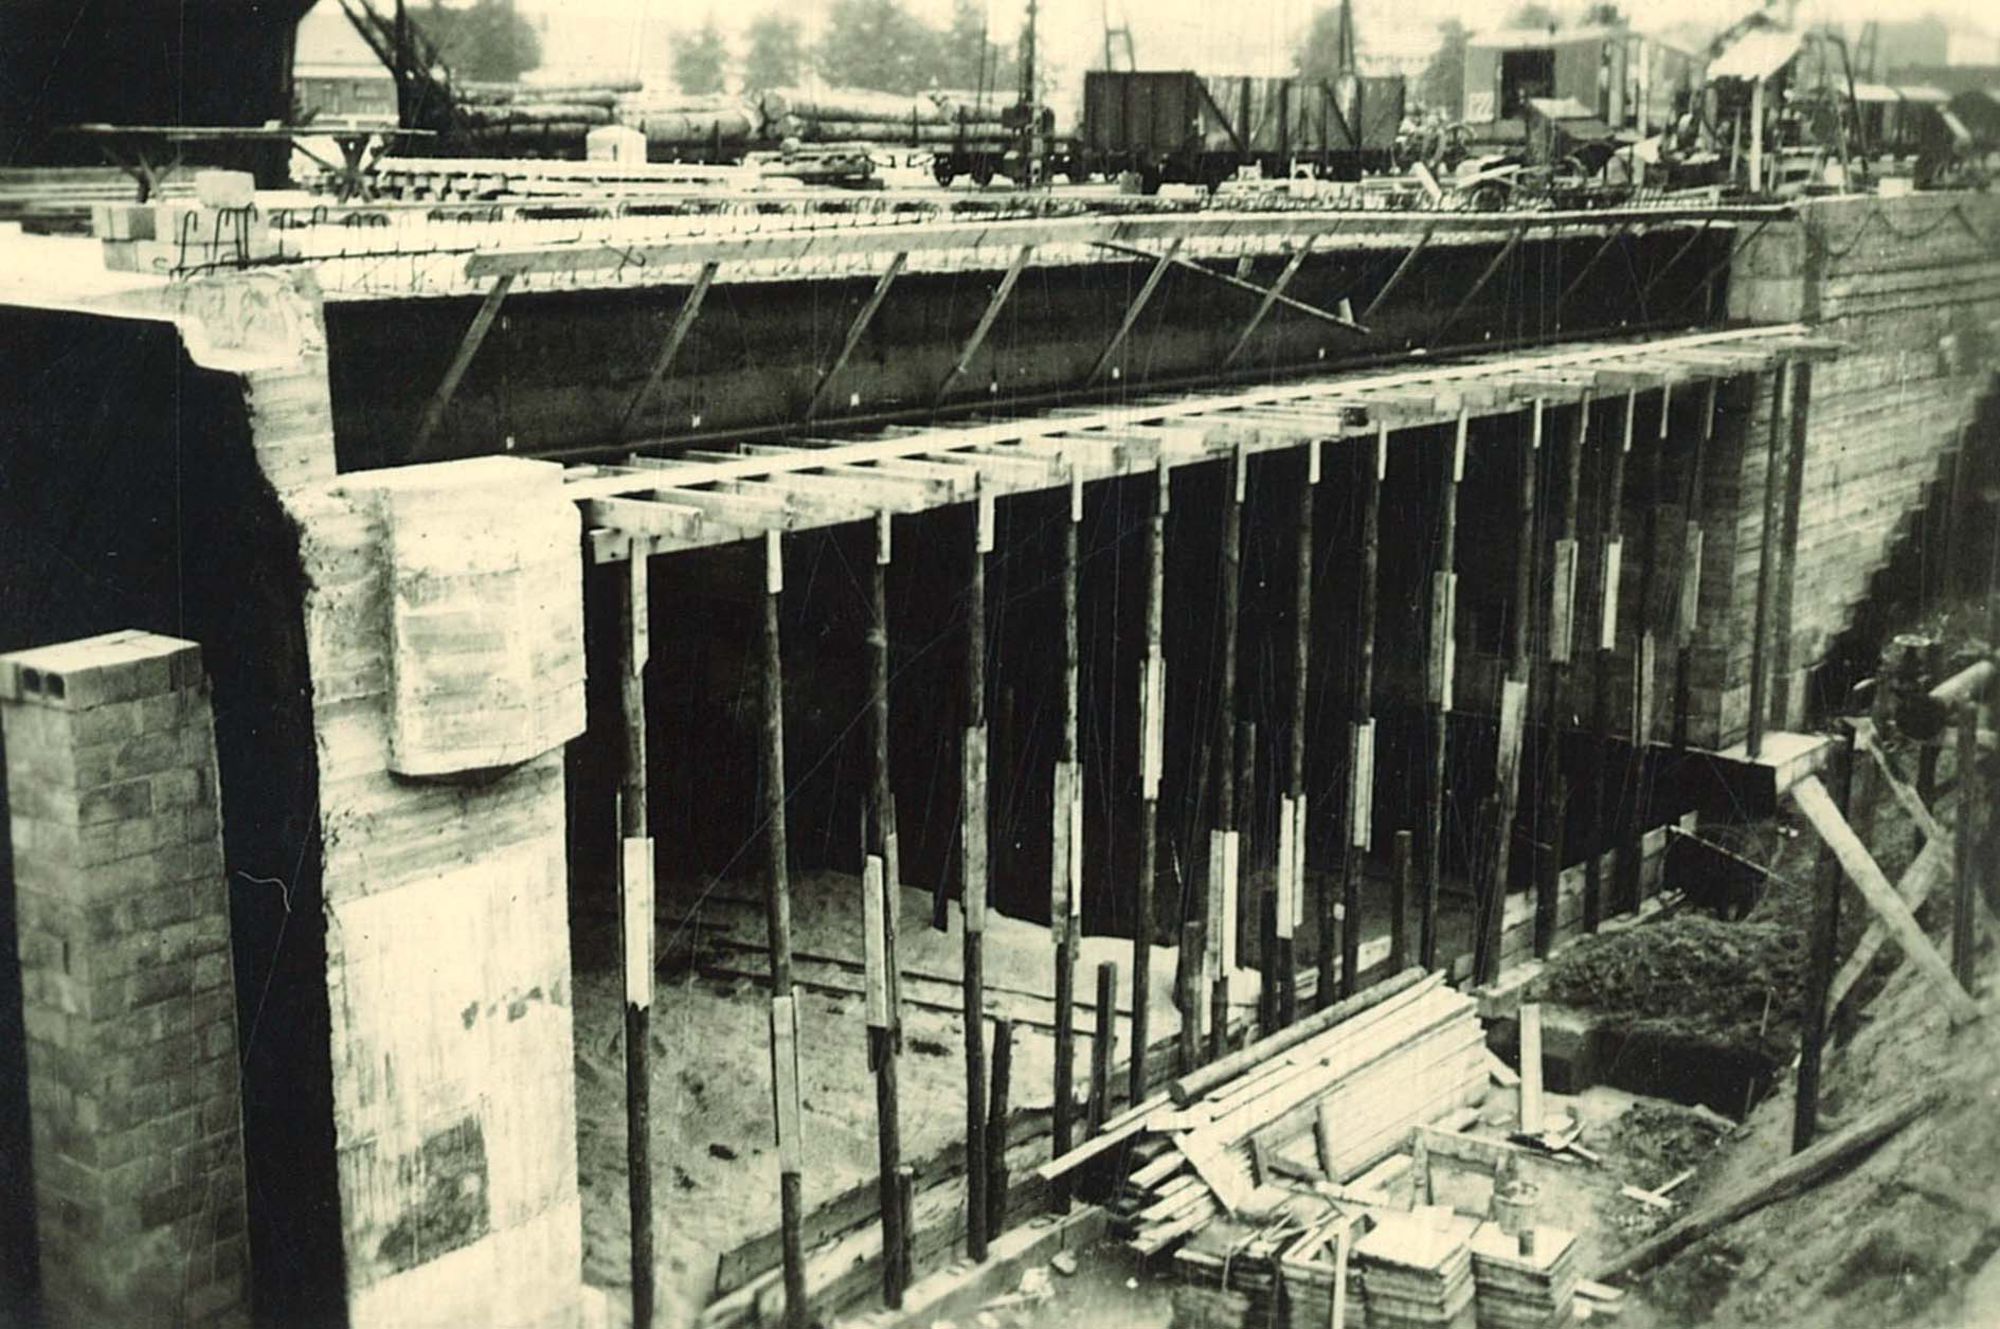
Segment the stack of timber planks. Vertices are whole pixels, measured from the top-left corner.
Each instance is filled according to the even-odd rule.
[[[1341,1229],[1344,1225],[1349,1244],[1371,1229],[1375,1220],[1368,1210],[1356,1210],[1323,1223],[1298,1240],[1281,1257],[1284,1314],[1281,1322],[1289,1329],[1324,1329],[1337,1323],[1345,1329],[1362,1329],[1367,1323],[1365,1289],[1361,1264],[1341,1249]],[[1345,1285],[1341,1320],[1335,1321],[1335,1278]]]
[[[1477,1329],[1544,1329],[1569,1323],[1580,1276],[1578,1246],[1574,1233],[1555,1228],[1538,1226],[1533,1229],[1533,1254],[1521,1253],[1519,1238],[1504,1231],[1497,1222],[1483,1223],[1472,1238],[1471,1250],[1476,1292]]]
[[[1323,1113],[1330,1128],[1321,1134],[1319,1157],[1326,1181],[1344,1181],[1403,1147],[1412,1129],[1481,1099],[1488,1081],[1483,1038],[1475,1001],[1444,987],[1438,974],[1409,985],[1392,997],[1259,1062],[1187,1103],[1158,1105],[1145,1115],[1142,1130],[1171,1145],[1131,1174],[1124,1200],[1135,1252],[1148,1256],[1169,1248],[1220,1214],[1244,1212],[1258,1188],[1274,1180],[1265,1171],[1286,1147],[1313,1135]]]
[[[1469,1241],[1480,1221],[1441,1207],[1428,1207],[1409,1213],[1386,1211],[1379,1213],[1374,1227],[1355,1244],[1354,1255],[1362,1267],[1368,1329],[1429,1329],[1434,1326],[1473,1329],[1476,1323],[1474,1274]]]
[[[1259,1224],[1225,1217],[1207,1225],[1174,1254],[1176,1282],[1171,1295],[1174,1329],[1237,1329],[1250,1325],[1272,1325],[1278,1320],[1282,1288],[1280,1258],[1300,1236],[1303,1223],[1283,1213]]]

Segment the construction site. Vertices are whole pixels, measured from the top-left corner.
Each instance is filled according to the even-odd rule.
[[[7,52],[1,119],[17,154],[0,173],[0,835],[0,1325],[1328,1328],[2000,1325],[2000,1049],[1993,998],[2000,881],[2000,223],[1977,106],[1825,75],[1837,39],[1766,9],[1681,61],[1624,26],[1473,36],[1460,118],[1421,120],[1400,79],[1366,73],[1343,5],[1344,75],[1327,83],[1115,68],[1109,24],[1074,127],[1041,104],[1030,19],[1022,97],[1003,112],[876,109],[888,93],[763,94],[732,157],[719,113],[590,88],[530,116],[528,88],[454,81],[410,14],[342,3],[391,85],[385,123],[290,120],[297,4],[144,0],[102,19],[41,0]],[[113,59],[172,29],[174,80]]]

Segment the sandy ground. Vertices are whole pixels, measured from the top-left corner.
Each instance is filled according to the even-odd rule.
[[[710,1298],[719,1254],[778,1225],[778,1182],[769,1087],[767,987],[755,979],[717,980],[684,969],[690,929],[663,907],[660,946],[663,973],[684,966],[656,995],[652,1031],[655,1192],[661,1323],[684,1323]],[[588,1283],[621,1290],[629,1285],[621,986],[604,939],[579,937],[575,977],[579,1139]],[[807,1148],[803,1190],[807,1211],[878,1174],[874,1081],[867,1064],[864,1002],[860,996],[801,993],[803,1122]],[[956,1014],[908,1006],[899,1094],[906,1161],[937,1153],[964,1135],[963,1023]],[[811,873],[794,879],[794,950],[859,959],[859,887],[854,877]],[[988,922],[986,958],[988,988],[1045,994],[1053,988],[1052,950],[1045,929],[997,916]],[[955,909],[947,934],[929,929],[929,895],[904,891],[899,959],[907,972],[957,977],[962,946]],[[1017,1110],[1049,1107],[1053,1077],[1053,1035],[1016,1024],[1012,1102]],[[745,884],[705,901],[698,917],[730,938],[763,944],[763,912]],[[1121,1006],[1130,1006],[1130,941],[1087,937],[1078,956],[1078,997],[1089,1002],[1096,964],[1109,960],[1120,965]],[[1171,1000],[1175,950],[1154,949],[1150,1022],[1155,1042],[1177,1028]],[[1087,1083],[1091,1017],[1079,1015],[1075,1073],[1079,1095]],[[755,950],[730,953],[728,964],[762,974],[764,958]],[[1254,976],[1241,972],[1234,985],[1244,1005],[1254,1004]],[[954,995],[945,984],[924,984],[923,996]],[[1128,1018],[1118,1020],[1119,1045],[1129,1042]]]
[[[769,1083],[765,926],[760,884],[747,881],[716,884],[695,910],[669,903],[694,897],[663,886],[657,951],[661,976],[652,1015],[653,1145],[660,1324],[685,1324],[712,1298],[719,1255],[778,1227],[778,1188]],[[609,919],[579,920],[574,943],[578,1127],[587,1281],[622,1304],[629,1285],[622,991]],[[806,1211],[878,1176],[874,1080],[867,1066],[864,998],[806,989],[801,992],[803,1110],[808,1152],[803,1190]],[[905,1011],[905,1049],[899,1068],[904,1159],[921,1160],[962,1139],[964,1118],[963,1026],[958,1014],[911,1005]],[[859,882],[842,873],[795,874],[792,915],[795,953],[861,961]],[[989,920],[985,949],[989,1010],[1030,1008],[1053,989],[1052,949],[1044,927],[994,915]],[[930,895],[906,888],[900,916],[899,962],[906,973],[933,977],[906,982],[905,994],[956,1005],[963,943],[955,906],[947,933],[930,929]],[[1053,1037],[1047,1030],[1016,1023],[1012,1100],[1015,1111],[1045,1109],[1053,1102]],[[1085,938],[1077,963],[1077,999],[1093,1003],[1095,967],[1105,960],[1119,965],[1118,1101],[1129,1040],[1131,942],[1123,938]],[[1152,1042],[1171,1039],[1179,1024],[1172,1003],[1176,949],[1153,948],[1150,1009]],[[1450,955],[1470,942],[1463,895],[1447,891],[1440,905],[1440,952]],[[1386,883],[1371,880],[1363,894],[1365,936],[1385,935],[1389,926]],[[1079,1010],[1075,1081],[1080,1096],[1087,1084],[1092,1013]],[[859,972],[816,961],[801,963],[801,978],[859,986]],[[1237,1007],[1247,1013],[1256,1001],[1256,975],[1240,969],[1231,986]],[[1296,942],[1302,969],[1317,951],[1311,919]],[[757,977],[713,978],[717,965]]]

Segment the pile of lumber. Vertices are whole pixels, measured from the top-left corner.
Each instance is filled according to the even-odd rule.
[[[1373,1227],[1374,1216],[1364,1209],[1337,1215],[1310,1230],[1284,1253],[1280,1259],[1283,1293],[1281,1322],[1290,1329],[1323,1329],[1336,1323],[1348,1329],[1359,1329],[1366,1324],[1366,1300],[1361,1265],[1351,1256],[1351,1244]],[[1335,1320],[1336,1283],[1344,1287],[1339,1320]]]
[[[1402,1148],[1411,1131],[1483,1096],[1488,1081],[1483,1036],[1474,1001],[1443,986],[1440,974],[1423,977],[1413,971],[1379,986],[1394,991],[1320,1028],[1317,1022],[1340,1011],[1338,1006],[1174,1084],[1168,1103],[1140,1105],[1133,1132],[1166,1139],[1170,1147],[1131,1174],[1120,1206],[1128,1216],[1133,1249],[1144,1256],[1167,1249],[1221,1213],[1239,1213],[1284,1164],[1280,1156],[1289,1146],[1313,1137],[1322,1113],[1333,1128],[1318,1135],[1317,1154],[1321,1179],[1340,1183]],[[1271,1046],[1300,1030],[1307,1031],[1288,1045]]]
[[[1373,1228],[1354,1244],[1354,1258],[1361,1266],[1366,1299],[1366,1329],[1475,1329],[1475,1277],[1468,1242],[1480,1222],[1445,1208],[1429,1207],[1409,1213],[1381,1211]]]
[[[1536,1226],[1532,1231],[1532,1253],[1522,1252],[1520,1238],[1503,1230],[1498,1223],[1487,1222],[1476,1231],[1470,1244],[1475,1285],[1477,1329],[1544,1329],[1569,1323],[1579,1280],[1578,1245],[1574,1233],[1551,1227]]]
[[[1280,1257],[1300,1236],[1300,1224],[1286,1215],[1258,1224],[1225,1218],[1209,1224],[1175,1253],[1173,1264],[1176,1280],[1171,1296],[1175,1329],[1238,1329],[1246,1325],[1266,1325],[1276,1323],[1282,1286]]]

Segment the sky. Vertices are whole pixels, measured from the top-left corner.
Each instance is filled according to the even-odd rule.
[[[1059,79],[1051,101],[1061,106],[1064,90],[1080,87],[1082,72],[1100,60],[1105,20],[1131,28],[1141,68],[1192,68],[1211,73],[1288,73],[1292,53],[1320,0],[1039,0],[1042,49]],[[671,33],[713,18],[726,34],[736,34],[757,14],[773,10],[799,17],[811,37],[830,0],[517,0],[520,10],[542,26],[545,70],[628,76],[638,74],[663,87]],[[1362,52],[1404,53],[1430,50],[1438,23],[1456,17],[1474,31],[1496,25],[1516,4],[1453,0],[1355,0],[1356,24]],[[1953,54],[1956,63],[2000,62],[2000,15],[1989,0],[1922,0],[1900,12],[1901,18],[1934,12],[1962,36]],[[1641,28],[1657,29],[1685,21],[1712,33],[1755,7],[1757,0],[1626,0],[1624,7]],[[1853,23],[1882,14],[1881,0],[1800,0],[1800,19]],[[986,0],[994,40],[1010,40],[1024,21],[1026,0]],[[941,26],[949,17],[953,0],[904,0],[913,11]],[[322,0],[308,22],[343,24],[334,0]],[[1557,13],[1580,13],[1584,0],[1553,0]]]

